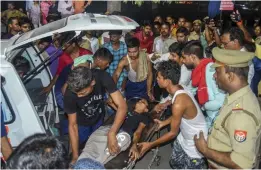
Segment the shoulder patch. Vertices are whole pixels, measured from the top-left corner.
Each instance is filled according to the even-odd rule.
[[[241,143],[245,141],[247,137],[247,131],[239,130],[235,130],[234,133],[234,138],[237,142]]]

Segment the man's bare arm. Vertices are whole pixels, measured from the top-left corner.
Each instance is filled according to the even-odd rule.
[[[139,141],[143,130],[146,126],[144,123],[139,123],[139,125],[137,129],[134,133],[133,138],[133,146],[136,146]]]
[[[72,163],[75,163],[78,158],[79,154],[79,149],[78,151],[79,143],[79,137],[78,130],[77,117],[76,113],[72,113],[74,114],[68,114],[69,128],[69,132],[70,142],[72,149]]]
[[[149,56],[147,56],[148,70],[147,85],[147,91],[148,93],[152,91],[152,83],[153,79],[152,68],[151,60],[150,62]]]
[[[2,153],[5,160],[7,160],[11,154],[12,152],[13,151],[11,146],[9,142],[8,141],[7,137],[6,136],[2,136],[4,137],[1,137],[1,153]]]
[[[126,102],[123,97],[121,93],[118,91],[115,92],[110,94],[111,97],[113,102],[117,107],[116,115],[114,121],[114,122],[111,128],[110,132],[117,133],[122,124],[125,119],[127,111],[127,106]]]
[[[185,110],[185,106],[177,103],[172,105],[172,113],[170,126],[171,126],[170,132],[167,133],[158,139],[156,141],[152,142],[152,147],[154,147],[166,142],[172,139],[178,134],[179,128],[181,121],[182,118]]]

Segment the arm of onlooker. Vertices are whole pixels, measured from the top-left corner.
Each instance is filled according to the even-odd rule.
[[[211,31],[206,23],[205,28],[205,34],[206,40],[209,46],[212,42],[213,42],[213,40],[210,36],[209,31]]]
[[[245,40],[252,43],[253,41],[252,37],[245,27],[244,26],[242,22],[241,20],[241,22],[237,22],[237,24],[238,28],[239,28],[244,32],[244,36]]]
[[[115,71],[112,78],[113,78],[113,81],[117,84],[119,78],[126,64],[126,59],[128,58],[124,57],[123,57],[119,63],[116,70]]]
[[[73,164],[77,161],[79,154],[79,149],[78,151],[79,143],[79,137],[78,130],[77,117],[76,113],[71,113],[73,114],[68,114],[69,128],[68,126],[69,132],[70,143],[72,150],[72,159],[71,163]]]
[[[11,146],[8,140],[7,136],[3,136],[2,138],[1,136],[1,153],[2,153],[5,160],[7,160],[11,154],[12,152],[13,151]]]
[[[147,57],[148,68],[147,83],[147,93],[150,99],[150,100],[154,100],[154,98],[152,92],[152,84],[153,78],[152,69],[152,65],[148,56]]]
[[[238,28],[242,30],[244,34],[244,39],[249,42],[253,42],[252,40],[252,36],[250,34],[246,29],[243,24],[242,18],[241,15],[237,9],[235,13],[234,11],[230,16],[231,20],[237,24]]]
[[[51,91],[53,86],[54,86],[56,82],[59,77],[60,76],[56,74],[51,81],[47,87],[43,88],[42,92],[40,93],[42,94],[46,93],[47,94]]]
[[[64,95],[66,90],[68,86],[68,85],[69,84],[65,83],[62,88],[61,90],[63,95]]]

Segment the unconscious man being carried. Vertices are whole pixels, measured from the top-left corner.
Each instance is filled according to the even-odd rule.
[[[143,129],[152,121],[148,114],[148,104],[147,100],[140,98],[133,98],[129,104],[129,111],[119,133],[117,135],[118,144],[122,150],[120,151],[125,151],[130,146],[131,142],[132,144],[129,155],[131,160],[135,161],[135,160],[139,159],[139,152],[137,146],[138,141],[139,143]],[[100,126],[95,132],[93,132],[86,144],[81,154],[78,159],[78,160],[85,158],[90,158],[100,162],[100,163],[105,164],[111,160],[119,154],[110,155],[107,148],[107,143],[108,141],[107,134],[111,127],[111,125]],[[132,142],[130,141],[132,137]]]

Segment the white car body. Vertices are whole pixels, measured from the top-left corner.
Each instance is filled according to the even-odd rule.
[[[29,74],[42,65],[44,61],[42,54],[37,54],[40,52],[36,45],[32,43],[43,38],[51,36],[56,33],[61,33],[71,31],[75,31],[77,36],[81,31],[88,30],[132,30],[139,26],[134,20],[124,16],[106,15],[84,13],[73,15],[68,17],[48,24],[23,34],[14,36],[9,40],[1,40],[1,58],[0,73],[2,81],[1,84],[1,103],[4,113],[5,126],[8,127],[8,137],[10,140],[12,146],[15,147],[19,145],[23,139],[35,133],[44,133],[49,132],[54,133],[50,127],[52,121],[56,123],[59,122],[58,115],[58,110],[53,90],[49,95],[47,95],[44,103],[39,103],[39,99],[34,90],[45,87],[49,84],[52,77],[48,66],[44,67],[38,74],[33,74],[32,80],[25,83],[24,78],[22,81],[11,62],[15,57],[19,55],[27,58],[32,66],[32,69]]]

